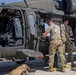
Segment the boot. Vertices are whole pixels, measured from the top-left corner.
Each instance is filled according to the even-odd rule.
[[[53,72],[54,71],[53,68],[50,68],[49,67],[48,72]]]
[[[64,68],[63,66],[60,70],[61,72],[65,72]]]

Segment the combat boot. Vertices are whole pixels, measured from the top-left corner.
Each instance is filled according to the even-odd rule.
[[[61,72],[65,72],[64,68],[63,66],[60,70]]]
[[[54,68],[50,68],[46,71],[51,72],[55,71],[52,69]]]

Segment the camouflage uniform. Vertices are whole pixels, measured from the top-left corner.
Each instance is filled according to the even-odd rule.
[[[65,54],[65,44],[66,40],[65,31],[64,32],[65,28],[64,24],[61,24],[60,27],[60,31],[62,43],[62,47],[64,51]]]
[[[71,27],[67,25],[61,24],[61,29],[63,25],[65,29],[65,31],[63,29],[61,30],[62,32],[62,38],[63,44],[63,48],[65,48],[65,49],[68,54],[69,59],[70,59],[72,65],[74,62],[74,61],[72,53],[72,46],[71,46],[69,41],[67,41],[65,34],[65,32],[69,35],[69,31],[72,31]],[[65,39],[66,39],[66,40],[65,41]]]
[[[62,43],[60,33],[60,27],[57,25],[51,25],[53,26],[49,26],[47,30],[49,33],[50,31],[51,37],[50,35],[51,39],[49,47],[49,63],[48,61],[49,65],[49,68],[53,68],[54,62],[54,56],[56,52],[57,52],[61,61],[61,66],[64,67],[65,60],[64,53],[62,46]]]
[[[72,64],[74,63],[74,61],[72,53],[72,47],[68,41],[66,41],[65,46],[67,47],[65,47],[68,54],[68,56]],[[65,25],[66,32],[67,32],[69,36],[70,33],[68,32],[73,30],[72,29],[69,25]]]
[[[73,65],[74,61],[72,51],[72,46],[69,45],[70,43],[66,41],[65,44],[65,48],[68,54],[68,56],[70,60],[72,65]]]

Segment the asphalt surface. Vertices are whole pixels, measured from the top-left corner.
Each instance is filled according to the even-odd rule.
[[[53,75],[51,74],[56,75],[76,75],[76,71],[72,71],[71,68],[65,68],[65,71],[67,72],[63,73],[58,71],[51,72],[47,72],[48,67],[45,63],[44,65],[44,61],[41,59],[36,59],[32,61],[27,61],[26,63],[31,69],[31,73],[30,71],[31,75]],[[4,68],[5,70],[6,67],[10,67],[15,66],[15,67],[19,66],[15,63],[10,61],[11,62],[7,61],[5,62],[0,62],[0,68]],[[5,71],[7,72],[0,73],[0,75],[9,75],[7,74],[11,71]]]

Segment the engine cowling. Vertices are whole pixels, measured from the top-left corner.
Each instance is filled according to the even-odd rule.
[[[76,13],[76,0],[53,0],[55,4],[55,6],[57,10],[61,10],[64,11],[65,14],[71,14]]]

